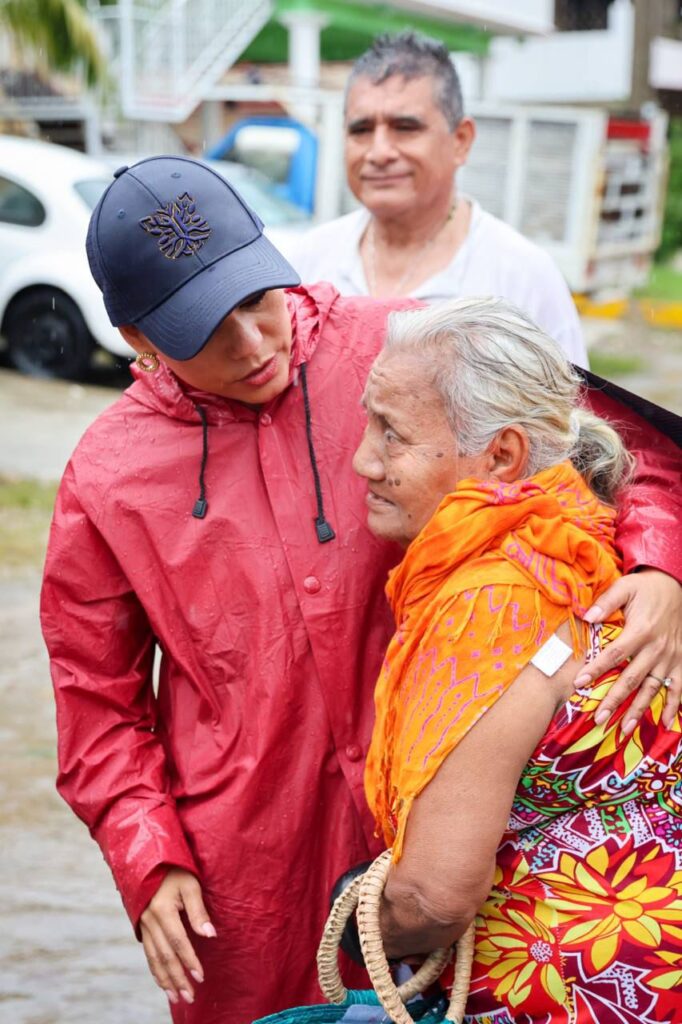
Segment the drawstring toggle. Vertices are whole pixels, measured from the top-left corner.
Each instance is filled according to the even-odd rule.
[[[318,516],[314,519],[317,538],[319,543],[322,544],[335,539],[335,533],[332,527],[325,519]]]

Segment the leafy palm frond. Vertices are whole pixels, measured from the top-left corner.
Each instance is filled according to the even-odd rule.
[[[79,64],[83,67],[86,80],[90,86],[101,83],[105,77],[106,64],[92,20],[79,0],[0,0],[0,28],[6,28],[19,45],[42,54],[50,67],[56,70],[70,70]]]

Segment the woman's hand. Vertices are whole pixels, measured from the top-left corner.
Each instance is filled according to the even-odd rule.
[[[625,734],[630,734],[660,688],[664,679],[670,678],[662,720],[666,728],[670,728],[682,700],[682,587],[674,578],[659,570],[647,569],[635,574],[628,574],[611,586],[588,611],[584,617],[590,623],[605,621],[617,609],[623,609],[625,623],[622,634],[605,648],[595,659],[582,667],[575,681],[576,688],[588,685],[596,678],[626,661],[630,661],[601,703],[595,715],[595,722],[603,724],[630,694],[639,687],[639,693],[633,701],[622,729]]]
[[[197,984],[203,982],[203,971],[187,933],[180,915],[183,910],[194,932],[205,937],[215,937],[216,933],[203,902],[200,884],[194,875],[182,869],[171,868],[154,896],[140,917],[140,927],[144,949],[151,972],[160,988],[164,990],[171,1003],[178,1003],[180,996],[188,1003],[194,1002],[194,989],[187,976],[187,971]]]

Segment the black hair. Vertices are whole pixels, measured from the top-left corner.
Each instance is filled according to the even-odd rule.
[[[346,88],[346,98],[350,89],[359,77],[367,77],[375,84],[380,84],[390,77],[399,76],[407,80],[425,77],[433,78],[434,85],[434,98],[452,130],[458,125],[464,115],[460,81],[449,53],[443,42],[410,30],[394,34],[381,34],[375,38],[370,48],[357,59],[352,68]]]

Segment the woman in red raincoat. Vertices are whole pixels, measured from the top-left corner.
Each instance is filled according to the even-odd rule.
[[[158,983],[167,993],[176,1024],[242,1024],[281,1007],[319,1000],[313,964],[328,893],[340,872],[378,851],[363,792],[363,762],[372,727],[372,690],[391,627],[382,587],[400,552],[370,536],[365,526],[364,489],[350,463],[364,426],[359,402],[367,372],[382,342],[389,304],[342,298],[329,286],[281,291],[297,281],[292,269],[262,236],[262,225],[225,182],[207,168],[185,159],[155,158],[120,172],[94,212],[88,239],[89,260],[111,318],[138,352],[135,384],[87,431],[64,474],[51,531],[42,599],[42,620],[56,692],[59,736],[60,791],[100,844]],[[675,446],[608,398],[590,391],[591,407],[626,422],[626,436],[639,457],[639,474],[620,511],[619,538],[628,570],[647,566],[600,602],[623,604],[630,623],[617,654],[638,652],[626,690],[649,672],[673,676],[668,713],[677,709],[680,650],[673,621],[682,573],[677,538],[680,458]],[[157,693],[152,672],[155,647],[162,654]]]

